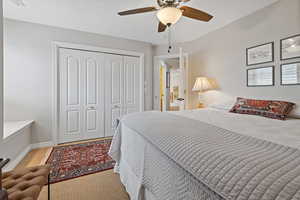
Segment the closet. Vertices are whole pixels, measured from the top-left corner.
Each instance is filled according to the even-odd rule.
[[[63,48],[59,48],[58,56],[59,92],[59,131],[58,142],[62,143],[81,140],[112,136],[114,133],[116,120],[126,114],[141,111],[141,70],[139,57],[87,51]]]

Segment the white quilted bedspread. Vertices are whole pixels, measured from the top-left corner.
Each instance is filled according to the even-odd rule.
[[[220,199],[235,200],[256,200],[260,199],[269,200],[293,200],[300,199],[300,152],[298,149],[237,133],[202,122],[187,118],[166,113],[152,112],[127,115],[121,122],[121,125],[127,127],[132,130],[132,134],[139,134],[135,137],[141,137],[146,141],[142,149],[135,149],[140,152],[140,158],[142,163],[137,164],[136,176],[141,178],[141,185],[147,188],[156,196],[157,200],[209,199],[216,200]],[[120,161],[122,156],[127,157],[121,150],[123,134],[120,126],[114,138],[110,151],[110,155],[118,162]]]

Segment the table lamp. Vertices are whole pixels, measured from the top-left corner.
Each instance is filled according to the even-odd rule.
[[[203,97],[203,93],[206,91],[214,89],[212,84],[211,83],[208,78],[204,77],[198,77],[196,80],[196,81],[192,90],[192,91],[197,92],[198,92],[199,103],[197,107],[200,108],[204,108],[205,106],[204,107]]]

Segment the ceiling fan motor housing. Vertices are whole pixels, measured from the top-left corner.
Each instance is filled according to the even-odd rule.
[[[181,0],[157,0],[158,5],[161,7],[176,7],[183,1]]]

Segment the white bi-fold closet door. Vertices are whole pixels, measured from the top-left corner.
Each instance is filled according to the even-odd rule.
[[[111,136],[114,134],[116,126],[116,119],[117,119],[127,114],[140,111],[140,86],[141,88],[140,79],[140,63],[139,58],[135,57],[124,56],[116,55],[106,55],[105,74],[106,75],[105,80],[105,123],[106,131],[105,129],[106,136]]]
[[[115,129],[115,120],[128,113],[141,111],[140,99],[140,61],[138,57],[134,57],[78,50],[59,48],[59,79],[60,99],[59,126],[59,143],[90,139],[102,137],[113,136]]]

